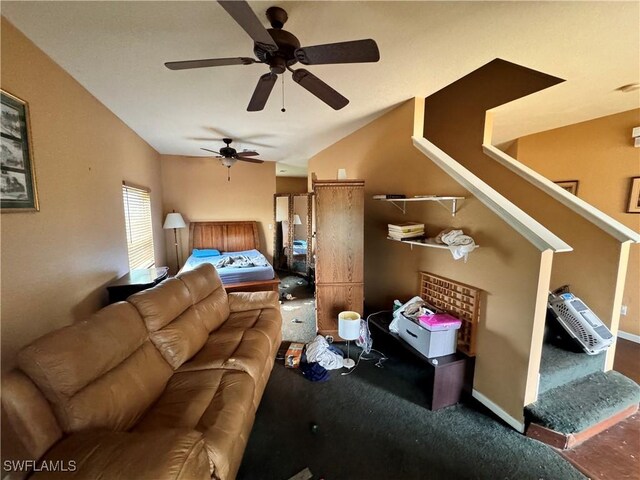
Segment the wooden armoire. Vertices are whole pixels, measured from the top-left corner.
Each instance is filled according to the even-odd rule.
[[[319,335],[331,335],[338,341],[338,315],[341,311],[350,310],[363,314],[364,292],[364,181],[356,180],[315,180],[313,184],[315,203],[315,245],[317,326]]]

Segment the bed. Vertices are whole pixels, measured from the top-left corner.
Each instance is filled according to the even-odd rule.
[[[260,246],[257,223],[253,221],[230,221],[226,222],[191,222],[189,229],[189,251],[208,249],[215,249],[221,252],[221,256],[204,256],[198,257],[191,255],[187,260],[181,271],[191,270],[201,263],[210,263],[214,265],[224,263],[224,259],[241,256],[255,262],[256,266],[237,268],[220,266],[216,268],[221,278],[227,292],[240,291],[278,291],[279,279],[275,274],[273,268],[259,250]]]
[[[307,275],[307,257],[307,241],[303,240],[293,240],[293,248],[291,249],[288,246],[284,248],[285,254],[289,258],[289,251],[292,250],[290,258],[290,270],[303,275]]]

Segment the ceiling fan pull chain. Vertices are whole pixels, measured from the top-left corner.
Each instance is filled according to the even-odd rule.
[[[286,112],[285,105],[285,98],[284,79],[284,75],[282,75],[282,107],[281,112]]]
[[[230,167],[227,167],[228,173],[228,182],[230,182]]]

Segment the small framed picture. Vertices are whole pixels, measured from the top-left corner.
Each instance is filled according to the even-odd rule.
[[[574,195],[577,195],[579,181],[577,180],[570,180],[566,181],[556,181],[554,182],[562,188],[566,190],[570,193]]]
[[[630,189],[629,200],[627,209],[627,213],[640,213],[640,177],[633,177],[631,183]]]
[[[11,212],[39,211],[39,208],[30,133],[28,104],[24,101],[3,90],[0,90],[0,208],[2,213]]]

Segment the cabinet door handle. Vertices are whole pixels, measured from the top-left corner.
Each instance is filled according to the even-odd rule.
[[[407,333],[411,336],[415,338],[418,338],[418,336],[407,329],[406,328],[406,333]]]

